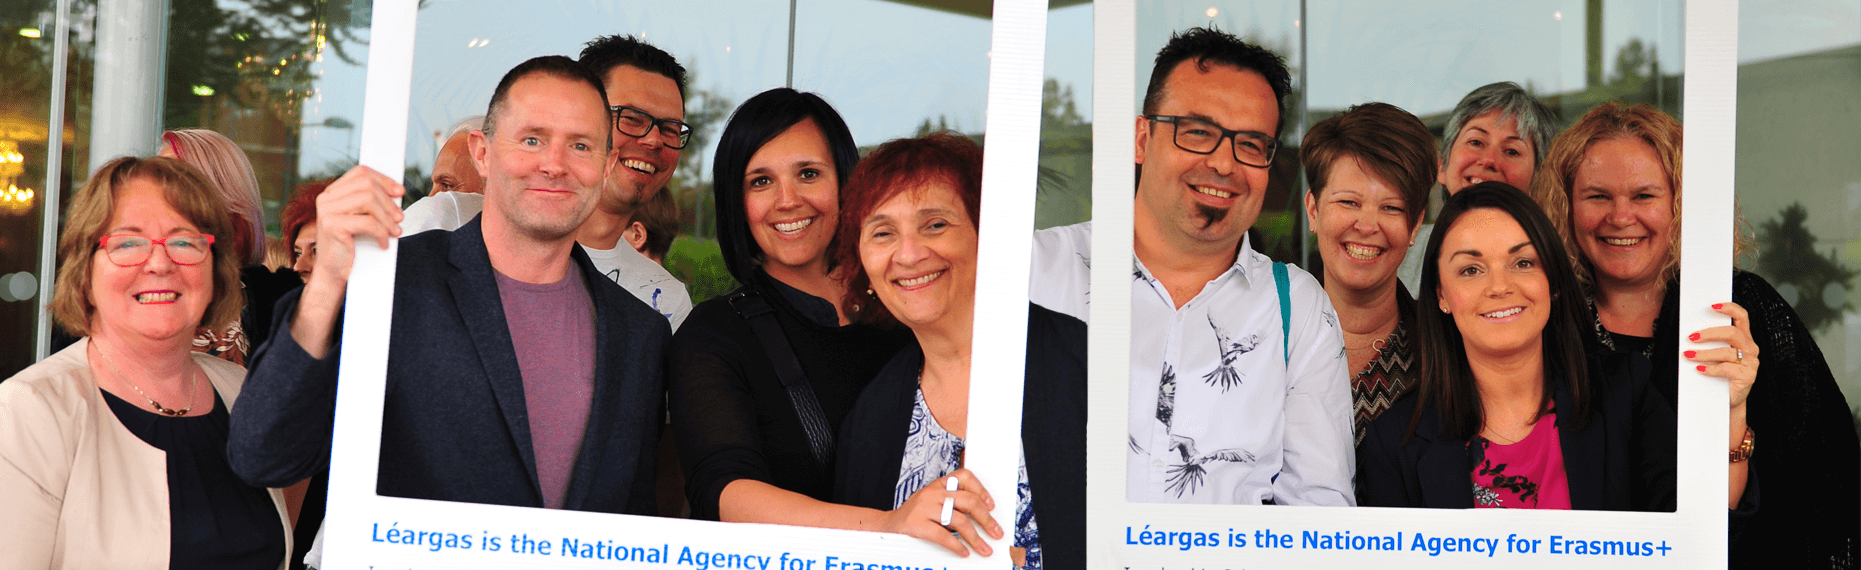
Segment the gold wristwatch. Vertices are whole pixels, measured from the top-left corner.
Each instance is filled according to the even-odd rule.
[[[1748,426],[1740,445],[1730,450],[1729,455],[1730,463],[1734,464],[1746,461],[1751,457],[1755,450],[1754,441],[1754,432]]]

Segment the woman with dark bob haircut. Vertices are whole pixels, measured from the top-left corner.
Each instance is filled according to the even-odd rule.
[[[292,545],[283,494],[246,485],[233,473],[226,456],[229,415],[245,379],[245,368],[190,349],[199,329],[221,329],[238,318],[245,299],[238,279],[246,251],[234,247],[235,225],[222,198],[197,170],[175,159],[122,157],[104,164],[73,197],[58,245],[59,273],[50,310],[63,329],[82,339],[0,383],[0,537],[0,568],[286,568]]]
[[[857,161],[857,148],[841,116],[818,95],[778,87],[752,97],[734,112],[721,135],[714,165],[718,235],[727,268],[742,286],[732,293],[697,305],[671,342],[667,376],[673,434],[686,479],[686,492],[694,519],[859,528],[861,513],[830,503],[834,435],[860,391],[886,361],[910,340],[906,333],[853,324],[835,308],[845,291],[829,255],[839,214],[840,188]]]
[[[847,183],[836,258],[850,270],[845,309],[859,321],[904,326],[917,342],[897,354],[867,387],[842,427],[835,500],[884,513],[878,530],[912,535],[965,555],[971,548],[985,556],[993,554],[980,535],[1002,536],[1005,526],[1013,533],[1011,558],[1018,569],[1085,567],[1085,323],[1029,303],[1021,431],[1022,460],[1015,490],[998,487],[993,495],[963,466],[971,380],[1016,378],[1015,374],[971,374],[979,238],[982,150],[974,141],[955,134],[940,133],[885,143],[864,160]],[[1015,502],[1013,526],[989,517],[991,499]]]
[[[1671,406],[1649,383],[1650,361],[1636,353],[1586,354],[1587,315],[1580,287],[1555,228],[1528,196],[1503,182],[1483,182],[1449,197],[1425,251],[1417,324],[1418,388],[1371,423],[1358,450],[1357,498],[1363,506],[1648,511],[1668,512],[1675,507],[1675,416]]]

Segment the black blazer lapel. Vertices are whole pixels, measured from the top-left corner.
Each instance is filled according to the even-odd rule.
[[[1432,410],[1428,410],[1417,428],[1410,446],[1426,446],[1417,460],[1416,471],[1422,494],[1423,506],[1434,508],[1474,508],[1468,442],[1448,438],[1443,432],[1440,416]]]
[[[447,259],[458,272],[450,277],[447,283],[473,342],[474,349],[528,475],[532,491],[540,498],[541,494],[528,422],[522,377],[486,248],[479,218],[453,232]]]
[[[634,433],[656,433],[656,430],[627,430],[625,425],[662,421],[658,415],[648,418],[637,417],[639,409],[657,409],[657,402],[645,403],[634,401],[626,387],[642,380],[638,377],[646,367],[643,363],[628,363],[624,357],[648,352],[641,345],[645,332],[629,330],[630,323],[616,317],[620,312],[612,309],[619,303],[634,300],[625,291],[603,285],[607,278],[596,269],[579,244],[571,250],[572,265],[583,279],[595,310],[596,340],[596,358],[591,408],[575,465],[572,471],[564,505],[568,510],[598,510],[589,504],[591,493],[602,486],[628,488],[626,477],[635,473],[630,469],[610,469],[608,463],[625,460],[626,450],[658,442],[615,442],[608,439]],[[617,443],[625,443],[618,454],[624,457],[610,457],[609,448]]]
[[[1607,426],[1602,414],[1603,402],[1593,404],[1594,411],[1582,430],[1574,430],[1566,427],[1566,422],[1574,422],[1575,405],[1570,394],[1560,385],[1554,396],[1557,413],[1558,431],[1572,510],[1598,510],[1606,508],[1604,501]],[[1598,375],[1593,378],[1597,385],[1606,380]]]

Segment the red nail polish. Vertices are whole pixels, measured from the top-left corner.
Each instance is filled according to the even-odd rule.
[[[1692,341],[1697,341],[1700,339],[1700,335],[1697,333],[1692,333],[1688,338]]]
[[[1723,303],[1712,304],[1712,308],[1716,310],[1718,309],[1722,309],[1724,305],[1723,304]]]
[[[1696,357],[1696,352],[1690,350],[1683,353],[1684,357],[1690,359]]]
[[[1696,367],[1699,372],[1706,372],[1706,366],[1702,365]]]

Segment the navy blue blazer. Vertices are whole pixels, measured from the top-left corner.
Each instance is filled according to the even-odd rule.
[[[431,231],[401,239],[397,265],[377,490],[380,495],[462,502],[538,507],[544,506],[536,471],[522,377],[478,219],[453,232]],[[655,515],[655,462],[662,406],[662,354],[670,332],[665,318],[598,272],[578,245],[571,255],[596,308],[596,373],[588,424],[568,486],[565,509]],[[330,455],[339,343],[321,360],[311,358],[288,332],[302,289],[279,300],[270,340],[251,355],[248,377],[231,420],[227,455],[234,471],[251,485],[283,487],[326,468]]]
[[[1649,382],[1650,362],[1639,354],[1611,353],[1590,356],[1590,368],[1596,392],[1589,419],[1581,430],[1574,427],[1575,404],[1556,371],[1546,371],[1560,379],[1553,397],[1572,510],[1600,510],[1673,512],[1676,505],[1676,421],[1673,409]],[[1359,506],[1474,508],[1472,472],[1483,454],[1467,440],[1447,437],[1440,414],[1434,408],[1424,408],[1411,440],[1401,443],[1420,398],[1413,391],[1371,422],[1357,451],[1357,493]]]
[[[1031,498],[1046,568],[1084,568],[1086,547],[1085,460],[1087,407],[1086,344],[1087,325],[1078,319],[1029,304],[1021,435]],[[834,498],[837,503],[891,511],[923,361],[922,350],[914,343],[896,355],[862,393],[840,428]],[[1016,491],[1013,487],[989,490],[996,501],[1015,501]],[[1014,521],[1000,521],[1012,539]]]

